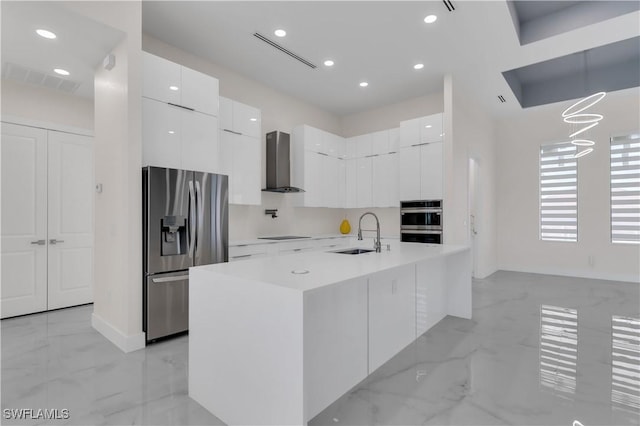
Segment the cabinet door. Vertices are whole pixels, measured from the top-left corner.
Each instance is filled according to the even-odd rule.
[[[205,74],[186,67],[181,67],[182,79],[182,94],[180,104],[187,107],[192,108],[199,112],[215,116],[218,116],[219,110],[219,88],[218,80],[214,77]]]
[[[346,196],[347,192],[346,185],[346,175],[347,161],[343,159],[338,159],[338,167],[337,190],[337,205],[334,207],[341,208],[346,208]]]
[[[181,146],[182,130],[181,125],[183,109],[171,106],[167,104],[152,99],[142,98],[142,122],[143,166],[150,166],[165,167],[181,169]]]
[[[360,158],[356,159],[357,169],[357,191],[356,204],[357,208],[362,208],[371,207],[373,203],[372,196],[372,156],[367,158]]]
[[[421,166],[420,164],[421,172],[421,199],[442,199],[443,189],[443,145],[441,141],[420,146],[421,150]]]
[[[400,129],[398,128],[392,128],[394,129],[389,129],[389,152],[398,152],[400,145]]]
[[[2,210],[1,217],[1,259],[2,265],[1,288],[1,312],[3,318],[47,310],[47,186],[47,134],[45,130],[2,123],[0,141]]]
[[[361,158],[369,156],[373,154],[373,141],[372,134],[361,135],[356,137],[356,154],[358,158]]]
[[[311,207],[322,207],[324,200],[324,189],[325,185],[323,179],[325,176],[323,168],[322,170],[323,160],[327,157],[312,151],[305,151],[304,170],[304,206]]]
[[[181,104],[182,85],[181,82],[181,66],[175,63],[151,54],[143,52],[142,57],[143,72],[142,85],[142,96],[154,99],[165,103],[169,102],[177,104]]]
[[[397,154],[387,154],[377,156],[372,158],[373,162],[372,180],[373,204],[374,207],[399,207],[398,196],[398,174]]]
[[[353,159],[357,158],[357,142],[355,138],[347,138],[349,139],[345,139],[345,154],[347,159]]]
[[[323,190],[324,199],[323,206],[326,207],[335,208],[340,207],[339,202],[340,197],[339,194],[339,187],[341,186],[339,181],[340,173],[340,166],[341,160],[337,158],[329,156],[325,156],[321,160],[325,167],[322,167],[323,173],[322,183],[324,187]]]
[[[182,136],[181,145],[182,169],[215,173],[219,172],[218,163],[218,121],[217,117],[193,111],[182,110]]]
[[[420,125],[420,143],[429,143],[443,140],[442,139],[443,133],[443,122],[442,124],[443,114],[441,113],[420,118]]]
[[[380,155],[383,154],[387,154],[389,151],[389,130],[385,130],[372,133],[372,153]]]
[[[415,340],[416,336],[415,309],[415,267],[411,265],[383,271],[372,275],[369,280],[369,374],[375,370]]]
[[[405,121],[402,121],[400,127],[400,147],[409,147],[420,143],[420,126],[421,118],[417,118]]]
[[[234,101],[230,99],[223,97],[219,97],[219,126],[221,130],[234,130],[233,125],[233,109]]]
[[[400,148],[399,155],[399,193],[400,201],[415,200],[421,199],[421,175],[420,171],[421,159],[421,146],[413,146],[411,147]]]
[[[241,204],[259,205],[261,202],[261,157],[260,142],[258,139],[249,137],[244,135],[233,135],[233,159],[231,175],[233,176],[234,184],[234,193],[230,195],[230,203]]]
[[[304,124],[302,133],[303,135],[304,148],[309,151],[316,152],[324,152],[323,141],[321,130],[305,125]]]
[[[48,149],[48,303],[48,310],[93,302],[93,235],[94,199],[93,140],[88,137],[59,132],[50,131]]]
[[[346,159],[345,162],[345,208],[357,208],[357,159]]]
[[[261,132],[261,115],[259,109],[234,101],[233,104],[233,130],[241,133],[241,134],[260,139],[262,137]]]
[[[447,304],[446,267],[446,258],[435,258],[421,262],[416,265],[416,336],[420,336],[427,331],[447,315]]]

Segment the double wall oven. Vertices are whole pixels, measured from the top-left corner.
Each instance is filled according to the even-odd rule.
[[[401,218],[401,242],[412,242],[438,244],[442,244],[442,200],[417,200],[413,201],[402,201],[400,210]]]

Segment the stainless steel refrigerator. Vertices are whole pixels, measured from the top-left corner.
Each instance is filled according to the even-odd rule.
[[[228,176],[192,171],[153,167],[144,167],[143,172],[143,325],[147,342],[188,330],[189,273],[188,267],[219,263],[228,261]]]

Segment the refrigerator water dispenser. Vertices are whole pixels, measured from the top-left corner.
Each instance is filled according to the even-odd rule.
[[[168,256],[183,255],[187,253],[187,235],[186,218],[181,216],[164,216],[161,220],[161,236],[162,240],[161,249],[161,256]]]

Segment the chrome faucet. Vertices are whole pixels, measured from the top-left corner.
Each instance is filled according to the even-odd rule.
[[[358,233],[358,240],[363,240],[362,236],[362,232],[361,223],[363,217],[367,215],[371,215],[375,218],[376,222],[376,239],[374,242],[374,247],[376,252],[379,253],[381,252],[380,226],[378,218],[374,213],[370,212],[366,212],[361,215],[359,220]],[[371,230],[364,230],[367,231],[373,231]]]

